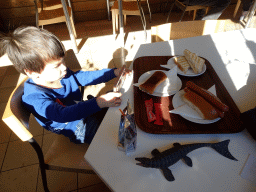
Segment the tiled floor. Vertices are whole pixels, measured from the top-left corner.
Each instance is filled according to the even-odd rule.
[[[39,168],[38,160],[36,155],[31,146],[26,142],[21,142],[13,132],[5,125],[3,121],[0,121],[0,192],[18,192],[22,191],[29,192],[43,191]],[[76,23],[75,25],[78,36],[77,40],[80,51],[76,56],[79,63],[70,63],[70,68],[77,69],[81,67],[90,70],[105,68],[119,67],[122,65],[120,53],[120,36],[114,37],[112,34],[112,25],[111,21],[104,20]],[[80,192],[85,191],[89,192],[110,191],[97,175],[89,175],[85,174],[55,171],[47,171],[48,184],[50,191],[60,191],[64,192],[69,191]],[[128,66],[130,64],[140,45],[144,43],[144,34],[139,16],[131,16],[127,18],[127,25],[125,28],[125,37],[126,41],[125,46],[126,59],[125,61]],[[7,67],[0,67],[0,116],[1,118],[7,101],[12,91],[16,85],[19,79],[19,75],[11,65]],[[71,55],[74,56],[70,42],[68,32],[65,24],[57,24],[44,27],[54,33],[60,38]],[[55,135],[44,130],[39,127],[31,132],[39,144],[42,146],[46,143],[46,139],[53,140]],[[109,83],[86,88],[85,91],[90,93],[96,96],[111,89],[113,85],[113,80]],[[150,26],[157,25],[165,23],[166,16],[161,13],[152,15],[152,23],[147,23],[148,34],[147,43],[150,43]],[[231,18],[234,10],[234,6],[230,6],[223,14],[220,18]],[[179,18],[181,13],[173,13],[170,22],[175,22]],[[183,20],[191,20],[192,15],[186,14]]]

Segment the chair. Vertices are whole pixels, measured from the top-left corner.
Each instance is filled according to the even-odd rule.
[[[34,0],[35,5],[36,9],[36,25],[37,27],[41,26],[46,25],[63,22],[66,22],[70,37],[73,42],[75,46],[75,51],[77,54],[77,46],[75,40],[77,36],[74,24],[73,14],[70,0],[68,0],[68,6],[66,6],[66,2],[63,7],[61,0],[38,0],[40,1]],[[68,8],[67,9],[66,12],[67,10],[68,17],[66,17],[65,10],[64,6]],[[65,1],[66,0],[62,1],[65,2]]]
[[[254,3],[253,3],[248,11],[247,15],[245,16],[243,20],[245,28],[249,27],[250,23],[251,25],[251,20],[254,14],[255,14],[256,6],[256,0],[254,0]],[[236,17],[238,10],[241,4],[241,0],[238,0],[234,11],[233,17]]]
[[[241,29],[243,28],[240,24],[236,23],[229,19],[225,20],[208,20],[184,21],[180,22],[170,23],[154,26],[151,27],[151,43],[155,42],[166,41],[176,39],[186,38],[204,35],[215,33]]]
[[[122,9],[124,17],[124,25],[126,25],[126,15],[140,15],[141,17],[143,16],[144,18],[144,13],[142,8],[140,12],[141,5],[139,0],[139,4],[140,8],[138,6],[138,2],[136,1],[122,1]],[[118,4],[118,0],[116,0],[111,8],[112,14],[112,18],[113,33],[114,35],[118,28],[118,19],[119,13]],[[150,7],[148,1],[149,0],[146,0],[147,2],[148,7],[150,15],[150,23],[151,21],[151,14]],[[142,15],[141,16],[141,11],[142,11]],[[144,26],[144,23],[143,24]]]
[[[237,0],[237,2],[233,15],[233,17],[236,17],[236,15],[241,4],[241,0]]]
[[[168,14],[166,23],[167,22],[168,22],[170,14],[174,5],[175,5],[183,11],[180,19],[179,22],[181,21],[186,11],[194,11],[193,18],[194,21],[196,16],[196,11],[199,9],[206,9],[206,15],[207,13],[209,8],[208,6],[196,5],[189,6],[188,4],[181,3],[180,1],[176,0],[174,0],[174,1],[171,6],[170,9],[169,13]]]
[[[85,161],[84,156],[87,150],[88,146],[87,144],[77,145],[71,142],[67,137],[61,135],[57,135],[55,140],[49,149],[44,155],[41,148],[34,138],[29,129],[29,122],[31,117],[31,113],[22,105],[21,98],[23,94],[24,88],[24,83],[27,79],[27,76],[14,90],[11,95],[9,99],[2,118],[9,128],[23,141],[28,141],[32,146],[35,150],[38,156],[39,164],[41,171],[43,186],[45,191],[49,191],[47,184],[46,175],[46,170],[55,170],[73,172],[77,172],[91,174],[95,174],[92,170],[91,166]]]

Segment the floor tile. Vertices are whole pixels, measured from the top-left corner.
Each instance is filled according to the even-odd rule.
[[[12,63],[9,59],[6,53],[5,55],[1,56],[0,59],[0,67],[5,67],[13,65],[12,64]]]
[[[4,143],[9,142],[10,138],[12,132],[10,128],[1,120],[0,123],[0,143]]]
[[[87,37],[83,37],[85,38],[82,38],[79,44],[78,43],[79,49],[80,49],[78,54],[76,54],[76,57],[78,61],[80,66],[81,66],[81,68],[89,70],[91,68],[92,68],[91,64],[93,63],[91,55],[91,53],[89,45],[87,43],[88,38]]]
[[[0,88],[0,95],[1,95],[0,99],[0,103],[6,103],[8,101],[11,94],[15,87],[9,87],[5,88]]]
[[[43,140],[42,150],[44,155],[45,155],[50,148],[54,141],[58,135],[56,133],[50,132],[50,134],[48,134],[44,135]]]
[[[1,169],[2,165],[5,155],[6,155],[6,151],[8,144],[9,143],[4,143],[0,144],[0,171]],[[1,174],[1,171],[0,172]]]
[[[2,170],[2,171],[6,171],[9,170],[26,166],[36,164],[38,163],[38,157],[35,150],[34,149],[28,142],[24,142],[20,140],[15,141],[9,142],[6,155],[3,163]],[[36,136],[38,137],[34,137],[34,138],[38,143],[41,147],[42,143],[42,136]]]
[[[0,67],[0,76],[1,76],[5,75],[8,67]]]
[[[1,85],[5,77],[6,76],[0,76],[0,85]]]
[[[97,184],[101,183],[103,181],[95,174],[86,174],[78,173],[78,188],[83,188]]]
[[[88,44],[90,47],[91,55],[93,64],[95,69],[109,68],[113,67],[111,65],[111,61],[113,58],[113,54],[117,48],[117,46],[115,42],[113,42],[113,37],[111,36],[105,36],[103,37],[99,37],[91,39],[88,39]]]
[[[38,173],[38,165],[30,165],[32,166],[28,166],[21,168],[3,172],[0,175],[0,192],[7,192],[11,191],[20,192],[35,192],[36,190],[37,181]]]
[[[8,102],[3,102],[5,103],[0,103],[0,114],[1,120],[2,122],[2,117],[4,113],[7,103]]]
[[[98,184],[88,187],[80,189],[78,189],[78,192],[111,192],[111,191],[103,182],[99,184]]]
[[[2,82],[0,86],[2,88],[6,87],[10,87],[17,86],[17,81],[18,83],[19,77],[21,75],[17,74],[14,74],[16,75],[6,75]]]
[[[66,172],[50,170],[46,170],[47,183],[49,191],[56,192],[68,192],[73,191],[77,189],[77,173],[70,172]],[[41,172],[39,171],[38,183],[37,188],[37,192],[44,192],[44,190],[42,182]]]
[[[19,73],[15,68],[14,66],[8,66],[7,70],[6,75],[12,75],[19,74]]]

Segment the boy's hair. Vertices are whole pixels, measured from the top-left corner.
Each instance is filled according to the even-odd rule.
[[[45,63],[49,61],[61,58],[65,56],[65,49],[63,45],[57,37],[53,34],[46,30],[38,28],[32,26],[24,27],[24,26],[16,29],[13,33],[9,33],[8,35],[0,35],[0,48],[1,52],[6,53],[13,64],[18,71],[25,74],[24,69],[29,70],[27,71],[41,73],[45,66]]]

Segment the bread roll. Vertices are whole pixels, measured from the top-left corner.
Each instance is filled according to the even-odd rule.
[[[204,99],[204,98],[189,90],[184,94],[183,99],[185,103],[186,103],[193,109],[204,119],[208,120],[212,120],[218,118],[218,114],[215,108]]]
[[[146,80],[143,84],[139,85],[139,87],[141,90],[146,92],[150,94],[154,94],[153,93],[157,86],[161,84],[167,77],[165,73],[161,71],[157,71],[153,73],[150,78]]]

